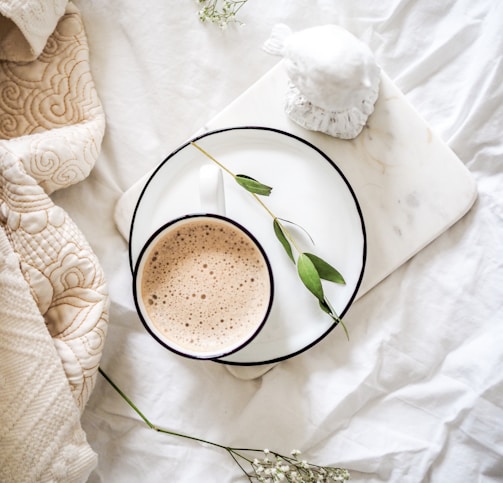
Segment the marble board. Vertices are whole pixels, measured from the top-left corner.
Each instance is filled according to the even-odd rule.
[[[382,74],[379,98],[365,128],[359,136],[352,140],[342,140],[320,133],[306,130],[290,120],[284,112],[283,106],[288,80],[282,61],[260,79],[204,127],[203,131],[235,126],[253,125],[277,128],[303,138],[322,150],[339,167],[351,184],[362,209],[367,233],[367,257],[364,277],[357,296],[360,297],[459,220],[472,207],[477,195],[476,183],[472,175],[451,149],[443,142],[419,115],[386,74]]]
[[[364,218],[367,242],[367,255],[364,276],[355,299],[359,298],[460,219],[472,207],[477,195],[476,183],[471,174],[455,154],[438,136],[418,114],[386,74],[382,74],[379,98],[365,128],[359,136],[352,140],[342,140],[320,133],[306,130],[290,120],[283,109],[288,80],[282,60],[225,109],[202,128],[195,136],[211,131],[240,126],[261,126],[281,130],[304,139],[325,153],[340,169],[350,184],[358,200]],[[128,239],[132,216],[140,194],[151,174],[147,173],[121,197],[116,207],[115,220],[122,235]],[[265,372],[272,366],[252,367],[229,367],[237,377],[252,378]]]

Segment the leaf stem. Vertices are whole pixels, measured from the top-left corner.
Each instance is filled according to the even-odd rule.
[[[301,251],[296,242],[294,237],[291,234],[286,228],[284,224],[280,221],[281,219],[273,213],[261,199],[254,193],[250,193],[256,200],[266,211],[273,219],[275,221],[280,225],[283,231],[293,245],[299,254]]]
[[[302,251],[298,245],[297,244],[294,237],[291,234],[286,228],[284,224],[281,223],[280,219],[276,216],[276,221],[281,227],[283,231],[288,238],[289,240],[295,248],[298,254],[302,253]]]
[[[205,150],[196,143],[197,142],[191,141],[191,145],[197,149],[203,154],[215,163],[222,169],[234,178],[236,178],[236,174],[234,173],[221,163]]]
[[[296,243],[295,239],[280,221],[280,218],[276,216],[260,198],[256,193],[250,192],[250,193],[255,199],[276,222],[280,225],[284,232],[296,249],[298,253],[302,253],[300,249]],[[216,164],[227,173],[234,178],[236,178],[236,174],[234,173],[194,141],[193,140],[190,144],[197,149],[208,158]]]

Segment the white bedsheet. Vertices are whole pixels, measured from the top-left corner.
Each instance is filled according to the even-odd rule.
[[[246,25],[221,31],[215,25],[199,23],[195,0],[117,1],[77,0],[88,34],[92,71],[107,117],[107,129],[99,161],[89,179],[54,196],[84,232],[106,271],[111,293],[110,328],[101,366],[156,424],[228,445],[272,448],[286,453],[297,447],[309,461],[348,467],[355,482],[503,482],[503,30],[503,3],[490,0],[405,1],[387,0],[380,2],[325,0],[249,0],[238,16]],[[370,45],[381,65],[418,111],[472,172],[478,183],[479,197],[468,215],[358,301],[345,318],[351,336],[349,343],[339,329],[304,354],[281,363],[261,378],[249,382],[236,379],[221,364],[193,362],[165,351],[145,332],[134,310],[126,243],[114,226],[113,212],[119,196],[279,61],[260,50],[263,42],[276,22],[284,22],[295,30],[327,23],[341,24]],[[100,460],[90,482],[218,482],[244,481],[235,463],[224,453],[149,430],[101,377],[83,415],[83,426]]]

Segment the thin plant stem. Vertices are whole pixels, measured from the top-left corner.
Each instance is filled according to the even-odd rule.
[[[147,425],[151,429],[163,433],[178,437],[183,438],[210,445],[224,449],[228,451],[229,448],[226,446],[199,438],[169,430],[159,427],[151,422],[130,399],[111,379],[103,370],[100,366],[99,368],[99,372],[114,389],[128,404],[138,415]]]
[[[155,425],[152,424],[137,407],[128,397],[110,378],[102,369],[100,366],[98,369],[99,372],[105,379],[114,389],[129,405],[140,417],[151,429],[155,429]]]
[[[273,219],[277,223],[280,225],[283,232],[287,237],[292,244],[294,246],[298,253],[302,253],[296,242],[295,239],[287,229],[283,223],[281,223],[280,218],[275,215],[260,198],[254,193],[250,193],[256,200],[266,211]]]
[[[97,370],[111,386],[124,400],[144,422],[149,428],[158,432],[212,446],[226,451],[241,470],[248,480],[253,483],[255,477],[258,481],[262,481],[258,475],[258,468],[264,464],[271,465],[272,461],[265,459],[261,461],[257,459],[252,459],[243,453],[251,453],[270,454],[279,460],[278,461],[282,460],[290,464],[296,469],[298,473],[303,474],[311,469],[324,471],[318,474],[326,475],[326,470],[343,471],[349,477],[347,470],[333,468],[310,464],[306,466],[305,462],[281,454],[273,451],[249,448],[238,448],[227,446],[200,438],[162,428],[152,423],[132,401],[112,380],[100,366]],[[241,463],[245,462],[250,465],[251,473],[249,473]],[[284,475],[287,481],[293,481],[287,472]],[[323,479],[318,481],[332,481]],[[310,479],[308,481],[315,481]]]
[[[114,382],[100,366],[97,370],[111,386],[124,400],[145,423],[149,428],[155,431],[173,436],[182,438],[219,448],[224,450],[228,453],[250,481],[251,483],[252,480],[250,476],[238,459],[238,457],[250,464],[254,461],[252,460],[241,453],[242,451],[257,452],[262,452],[262,450],[249,448],[234,448],[200,438],[162,428],[152,423],[132,401]]]
[[[250,193],[255,199],[263,208],[281,227],[283,231],[289,240],[296,249],[298,253],[302,253],[296,242],[294,238],[286,228],[280,221],[280,220],[269,208],[260,198],[256,193],[250,192]],[[237,175],[220,162],[204,149],[192,140],[191,145],[197,149],[208,158],[216,164],[223,170],[235,179]]]
[[[201,147],[195,142],[191,142],[191,145],[197,149],[203,154],[215,163],[222,169],[234,178],[236,178],[236,174],[235,174],[225,166],[221,163],[205,150]]]

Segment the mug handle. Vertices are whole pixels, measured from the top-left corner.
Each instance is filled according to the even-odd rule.
[[[223,181],[223,174],[221,168],[212,164],[205,164],[200,168],[199,175],[199,182],[200,204],[201,210],[206,213],[211,213],[226,216],[225,199],[225,195]]]

